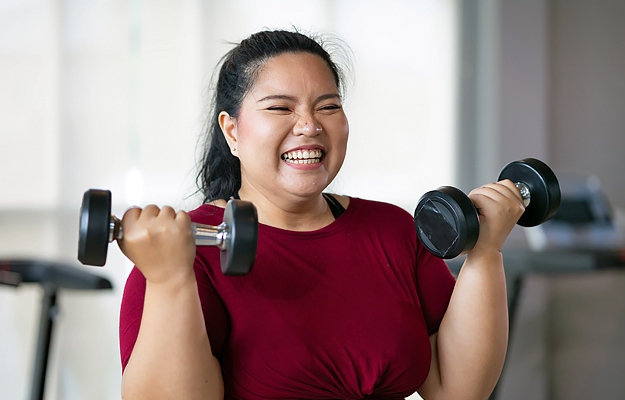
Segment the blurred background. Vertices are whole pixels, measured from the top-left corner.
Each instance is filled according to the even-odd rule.
[[[17,260],[44,260],[96,274],[110,282],[113,290],[59,289],[45,385],[45,399],[119,399],[121,377],[117,325],[121,296],[130,265],[114,243],[110,246],[106,268],[82,267],[76,260],[79,210],[83,192],[91,187],[113,191],[113,212],[121,216],[128,206],[153,203],[190,211],[201,203],[194,183],[209,104],[212,72],[220,57],[236,42],[263,28],[291,28],[334,35],[346,43],[354,58],[345,105],[350,124],[350,140],[345,165],[329,190],[342,194],[391,202],[412,213],[420,195],[441,185],[454,185],[466,191],[495,180],[503,165],[530,156],[549,163],[560,179],[568,215],[538,228],[515,228],[505,247],[512,325],[509,356],[494,398],[625,398],[625,351],[621,338],[625,337],[622,215],[625,208],[625,41],[625,3],[620,0],[275,0],[267,1],[237,0],[1,0],[0,5],[0,273]],[[44,285],[26,282],[19,285],[0,285],[0,399],[30,399]],[[461,259],[448,263],[456,272]]]

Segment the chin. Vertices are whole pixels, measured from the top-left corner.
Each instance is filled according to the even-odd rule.
[[[325,190],[328,185],[316,185],[304,187],[291,188],[293,189],[289,191],[290,193],[301,198],[308,198],[317,196],[321,194]]]

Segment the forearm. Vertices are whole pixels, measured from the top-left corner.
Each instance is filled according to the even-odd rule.
[[[204,320],[195,279],[190,277],[181,282],[153,283],[147,282],[142,320],[136,343],[122,379],[122,396],[125,400],[146,399],[223,399],[223,381],[219,363],[212,354]]]
[[[492,391],[500,375],[506,353],[508,336],[508,315],[505,279],[502,257],[499,252],[477,252],[469,253],[458,277],[448,308],[440,326],[433,349],[433,358],[438,368],[438,389],[436,398],[463,399],[486,399]]]

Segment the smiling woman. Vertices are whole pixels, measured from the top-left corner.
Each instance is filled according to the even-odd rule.
[[[219,115],[219,124],[234,156],[239,158],[241,167],[241,183],[238,195],[255,203],[268,205],[259,209],[259,222],[285,229],[293,214],[284,215],[284,209],[297,212],[315,205],[321,213],[312,220],[323,218],[328,209],[319,195],[332,181],[339,171],[345,157],[348,137],[348,122],[342,107],[337,84],[326,61],[314,54],[300,52],[282,54],[269,59],[258,73],[253,86],[245,97],[236,119],[223,110]],[[299,229],[310,230],[308,226],[302,225]],[[291,203],[299,205],[297,210],[292,207]]]
[[[454,115],[452,101],[440,102],[441,92],[453,101],[454,10],[455,0],[389,1],[235,0],[231,1],[175,0],[164,2],[120,1],[76,2],[51,2],[44,0],[0,0],[0,171],[0,239],[0,253],[6,257],[21,256],[48,259],[75,260],[79,201],[86,187],[106,187],[114,192],[113,212],[120,215],[129,205],[168,204],[177,209],[192,210],[204,200],[195,194],[193,167],[196,160],[197,136],[202,129],[208,73],[234,43],[265,27],[298,27],[344,38],[353,51],[355,67],[348,95],[339,90],[351,126],[347,157],[332,185],[326,191],[391,202],[409,211],[423,191],[452,178],[453,160],[447,138]],[[47,396],[58,398],[118,399],[120,383],[116,331],[121,291],[132,265],[116,247],[110,248],[105,274],[117,288],[112,293],[91,298],[74,292],[64,294],[64,319],[59,325],[55,355],[50,359]],[[7,288],[2,291],[0,342],[8,344],[0,357],[0,398],[26,398],[31,377],[30,367],[33,303],[40,297],[25,287],[17,291]],[[377,94],[419,114],[394,112],[393,122],[377,117],[382,104],[372,94]],[[436,159],[436,174],[411,179]],[[223,15],[237,15],[236,21]]]
[[[126,236],[119,247],[136,265],[126,282],[120,320],[120,343],[124,372],[122,386],[124,399],[150,398],[255,399],[281,398],[352,399],[370,398],[403,399],[418,390],[426,398],[487,398],[500,374],[507,342],[507,303],[500,247],[522,212],[520,193],[509,180],[477,189],[469,195],[481,212],[480,240],[469,254],[457,283],[444,262],[427,253],[417,239],[411,215],[394,205],[324,192],[340,170],[346,155],[349,126],[342,105],[340,72],[322,45],[297,31],[262,31],[247,38],[226,55],[219,73],[204,165],[199,176],[206,203],[188,214],[167,208],[130,209],[121,221]],[[230,197],[254,202],[259,215],[258,248],[254,269],[242,278],[221,274],[218,248],[194,246],[189,221],[218,226]]]
[[[266,136],[265,148],[271,143],[280,151],[273,161],[277,164],[283,154],[299,148],[287,146],[294,140],[284,135],[291,129],[307,141],[315,141],[314,136],[324,127],[320,125],[320,117],[328,126],[324,129],[342,129],[347,140],[347,122],[342,109],[341,96],[343,91],[341,71],[321,45],[303,35],[291,35],[280,42],[265,31],[243,41],[224,57],[215,94],[213,114],[210,121],[204,164],[199,176],[206,201],[228,199],[240,189],[244,168],[240,168],[240,159],[236,153],[242,151],[262,157],[266,156],[254,149],[253,140],[257,139],[256,144]],[[345,154],[345,142],[342,153],[334,150],[331,158],[327,157],[327,149],[320,147],[321,143],[299,143],[298,146],[312,146],[322,151],[324,160],[328,160],[335,171],[326,184],[330,183],[342,165]],[[236,143],[240,133],[243,149]],[[331,136],[334,142],[339,139],[334,131]],[[344,126],[338,127],[339,119]],[[263,170],[264,175],[271,170]]]

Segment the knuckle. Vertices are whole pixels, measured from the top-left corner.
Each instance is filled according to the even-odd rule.
[[[122,217],[122,222],[132,220],[136,220],[142,212],[141,208],[137,207],[131,207],[125,211]]]
[[[175,213],[174,209],[170,206],[166,206],[168,205],[161,207],[161,212],[163,212],[175,214]]]

